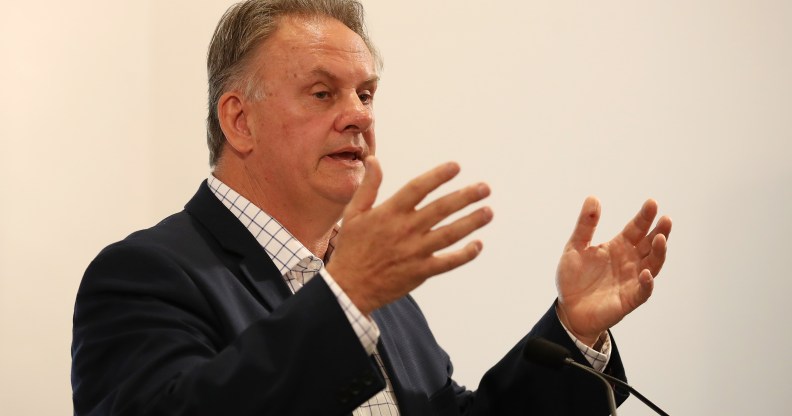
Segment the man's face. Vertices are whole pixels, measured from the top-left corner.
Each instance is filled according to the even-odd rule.
[[[378,79],[372,55],[362,39],[339,21],[328,18],[287,17],[282,18],[276,32],[258,48],[249,67],[249,72],[257,85],[258,97],[247,100],[244,105],[249,128],[256,145],[245,164],[250,175],[263,189],[267,189],[285,204],[305,205],[328,201],[342,205],[347,204],[358,187],[364,174],[363,159],[375,150],[373,99]]]

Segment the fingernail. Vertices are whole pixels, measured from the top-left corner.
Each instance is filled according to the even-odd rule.
[[[478,193],[480,197],[487,197],[490,193],[490,189],[487,184],[482,183],[478,185],[477,190]]]
[[[483,247],[483,243],[480,241],[475,241],[474,246],[475,250],[476,248],[476,253],[480,253],[482,251]]]
[[[455,162],[448,162],[446,165],[446,169],[447,173],[452,175],[455,174],[460,171],[460,166]]]
[[[493,218],[494,214],[491,208],[489,207],[485,207],[482,209],[482,213],[484,217],[484,219],[488,222]]]

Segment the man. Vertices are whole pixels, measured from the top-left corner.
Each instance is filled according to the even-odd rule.
[[[232,7],[218,25],[209,52],[210,103],[208,133],[213,172],[182,212],[103,250],[87,269],[75,303],[72,381],[75,415],[300,415],[393,414],[412,415],[607,414],[602,388],[587,377],[535,367],[521,360],[522,341],[485,375],[475,393],[453,382],[451,360],[437,344],[409,292],[430,277],[472,261],[483,248],[476,240],[457,250],[442,251],[491,221],[492,210],[486,206],[440,227],[440,221],[489,195],[486,184],[474,184],[415,208],[428,194],[456,175],[460,167],[450,162],[419,176],[379,206],[373,207],[382,174],[376,158],[372,106],[378,83],[378,58],[364,31],[361,6],[352,0],[251,0]],[[623,369],[608,329],[649,297],[655,277],[664,262],[670,220],[664,218],[649,232],[658,208],[651,200],[612,242],[595,247],[589,246],[600,212],[596,199],[587,199],[558,269],[559,299],[526,337],[542,336],[575,350],[575,360],[623,378]]]

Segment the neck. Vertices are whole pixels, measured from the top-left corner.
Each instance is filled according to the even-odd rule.
[[[275,219],[285,228],[312,253],[319,258],[324,258],[333,229],[341,218],[344,207],[321,198],[304,198],[297,200],[291,200],[275,189],[266,178],[259,178],[251,174],[246,170],[230,169],[225,166],[218,165],[212,174],[262,210]]]

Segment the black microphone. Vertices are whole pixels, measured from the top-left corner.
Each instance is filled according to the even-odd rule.
[[[559,369],[565,365],[569,365],[582,370],[597,377],[607,384],[609,404],[611,407],[611,415],[616,416],[615,409],[615,401],[612,386],[607,382],[609,381],[620,387],[625,388],[645,404],[657,413],[663,416],[669,416],[669,415],[625,382],[619,379],[592,369],[584,365],[579,364],[572,359],[570,351],[559,345],[543,338],[531,338],[526,341],[523,352],[523,358],[530,362],[554,369]]]

